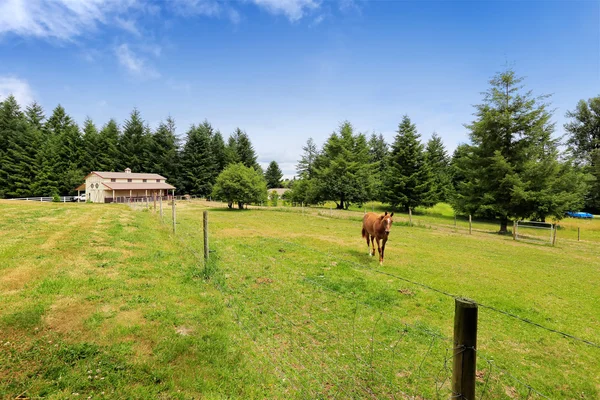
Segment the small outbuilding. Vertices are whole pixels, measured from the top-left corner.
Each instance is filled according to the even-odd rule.
[[[128,168],[123,172],[113,172],[93,171],[85,177],[85,183],[76,188],[79,196],[81,191],[85,190],[87,200],[96,203],[127,202],[142,198],[155,198],[168,196],[170,191],[174,194],[175,187],[166,182],[166,178],[160,175],[152,173],[134,173]]]

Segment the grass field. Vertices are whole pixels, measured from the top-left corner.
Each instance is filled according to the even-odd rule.
[[[600,224],[596,221],[562,221],[556,247],[519,242],[491,233],[498,228],[493,223],[475,222],[473,236],[466,233],[467,222],[459,219],[455,231],[453,215],[444,206],[415,213],[412,227],[407,226],[405,214],[396,216],[383,267],[369,255],[360,234],[362,212],[299,208],[230,210],[195,200],[178,205],[176,238],[170,232],[170,209],[162,225],[151,211],[134,211],[121,205],[0,203],[0,394],[9,399],[21,394],[31,397],[65,398],[77,393],[80,397],[111,398],[448,398],[452,351],[453,298],[410,282],[418,282],[452,294],[464,296],[548,327],[598,343],[600,339],[600,288],[597,284],[600,271]],[[494,399],[519,398],[595,399],[600,397],[600,349],[482,307],[479,312],[478,367],[478,397]],[[208,270],[202,267],[202,213],[209,209],[211,257]],[[577,225],[585,223],[581,241],[577,243]]]

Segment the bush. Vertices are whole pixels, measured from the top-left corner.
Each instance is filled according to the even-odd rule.
[[[271,193],[270,198],[271,196],[271,202],[273,207],[277,207],[278,205],[279,195],[274,189]]]
[[[55,191],[52,195],[52,201],[55,202],[61,202],[61,200],[59,194],[56,192]]]

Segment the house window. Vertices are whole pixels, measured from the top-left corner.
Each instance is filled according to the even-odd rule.
[[[156,182],[160,183],[160,179],[156,179]]]
[[[116,179],[115,178],[111,178],[111,182],[116,182]]]
[[[147,179],[143,179],[143,182],[146,183],[147,181]]]
[[[128,179],[128,182],[132,182],[132,179]]]

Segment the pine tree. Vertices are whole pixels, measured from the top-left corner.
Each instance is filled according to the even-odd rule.
[[[214,170],[215,166],[211,151],[211,133],[209,124],[202,124],[198,126],[192,125],[188,131],[185,145],[184,145],[181,158],[181,174],[183,190],[189,195],[208,196],[212,191],[212,180],[214,177]]]
[[[225,155],[226,165],[234,164],[240,162],[240,159],[237,150],[237,143],[236,138],[234,135],[230,135],[228,139],[227,144],[225,147]]]
[[[583,100],[579,101],[574,111],[568,111],[566,117],[570,119],[564,126],[568,136],[567,145],[572,156],[587,174],[588,188],[586,195],[585,204],[586,209],[596,212],[600,212],[600,95],[588,100],[587,102]]]
[[[175,133],[175,121],[170,117],[168,117],[166,123],[161,122],[151,138],[150,147],[151,164],[149,170],[162,175],[167,178],[168,183],[180,185],[177,181],[178,175],[179,153],[178,155],[179,141]]]
[[[581,192],[569,196],[565,191],[565,183],[561,176],[562,168],[558,161],[557,142],[551,138],[554,128],[546,100],[548,96],[533,97],[530,92],[523,92],[522,78],[518,78],[511,69],[495,75],[490,82],[491,87],[484,95],[483,103],[476,106],[475,121],[466,126],[470,131],[471,144],[466,150],[467,156],[459,158],[457,166],[466,179],[459,184],[454,204],[458,212],[497,218],[500,222],[500,233],[507,232],[508,218],[530,218],[545,219],[549,214],[561,218],[565,209],[576,204],[577,197],[581,197]],[[570,189],[581,188],[581,175],[570,173],[570,179],[575,180]]]
[[[301,179],[311,179],[314,174],[314,167],[315,161],[319,154],[317,146],[312,138],[309,138],[305,146],[303,146],[303,154],[296,167],[296,171]]]
[[[35,177],[34,164],[37,147],[36,129],[28,125],[27,120],[19,105],[13,96],[9,96],[4,102],[0,103],[0,132],[2,132],[3,148],[0,154],[0,164],[3,168],[0,172],[0,186],[3,196],[10,197],[23,197],[31,195],[31,185]]]
[[[41,150],[37,159],[38,171],[34,186],[34,192],[38,195],[66,194],[74,192],[74,188],[81,183],[82,178],[85,174],[82,169],[83,158],[83,141],[78,127],[62,106],[58,105],[45,125],[44,134],[41,141]]]
[[[430,206],[434,202],[431,196],[432,186],[431,173],[425,159],[423,146],[420,142],[420,136],[417,132],[416,127],[406,114],[399,125],[389,158],[389,164],[384,183],[384,200],[395,207],[400,206],[406,210],[413,209],[418,206]]]
[[[248,167],[254,168],[257,170],[262,172],[262,170],[257,162],[257,157],[256,153],[246,132],[242,131],[238,127],[233,135],[235,142],[235,148],[237,155],[237,159],[243,164]]]
[[[448,201],[452,188],[450,177],[450,160],[441,138],[434,132],[431,139],[428,142],[425,151],[425,160],[431,172],[432,180],[431,202],[435,204],[435,203]]]
[[[314,189],[319,200],[335,200],[337,209],[348,208],[351,203],[361,204],[371,199],[374,187],[374,181],[372,176],[373,166],[369,161],[369,151],[365,134],[355,134],[352,125],[346,121],[340,125],[339,132],[334,132],[325,143],[323,150],[316,160],[314,166]]]
[[[389,155],[389,151],[388,146],[382,134],[376,135],[377,134],[372,134],[369,140],[369,153],[370,161],[375,167],[376,172],[374,176],[375,187],[374,192],[374,198],[379,199],[383,197],[382,189]]]
[[[134,109],[131,113],[129,119],[124,122],[123,131],[119,145],[122,156],[122,163],[126,168],[130,168],[133,172],[148,172],[147,167],[149,163],[149,151],[150,133],[148,128],[145,124],[138,110]]]
[[[113,119],[111,119],[103,126],[98,135],[98,141],[97,145],[100,150],[97,156],[97,168],[101,171],[122,171],[127,168],[122,159],[122,155],[119,146],[121,134],[117,122]],[[85,173],[91,172],[91,170],[86,170]]]
[[[272,160],[265,173],[265,177],[267,184],[267,188],[271,189],[272,188],[278,188],[282,185],[280,184],[283,174],[277,162]]]
[[[99,133],[95,125],[91,119],[87,117],[83,125],[83,136],[82,138],[83,150],[82,171],[86,174],[92,171],[98,171],[102,170],[100,167],[101,154],[106,151],[100,145],[99,141],[100,141]]]
[[[214,134],[212,138],[211,145],[211,150],[215,164],[215,174],[218,175],[227,165],[227,160],[226,147],[221,133],[217,130]]]

